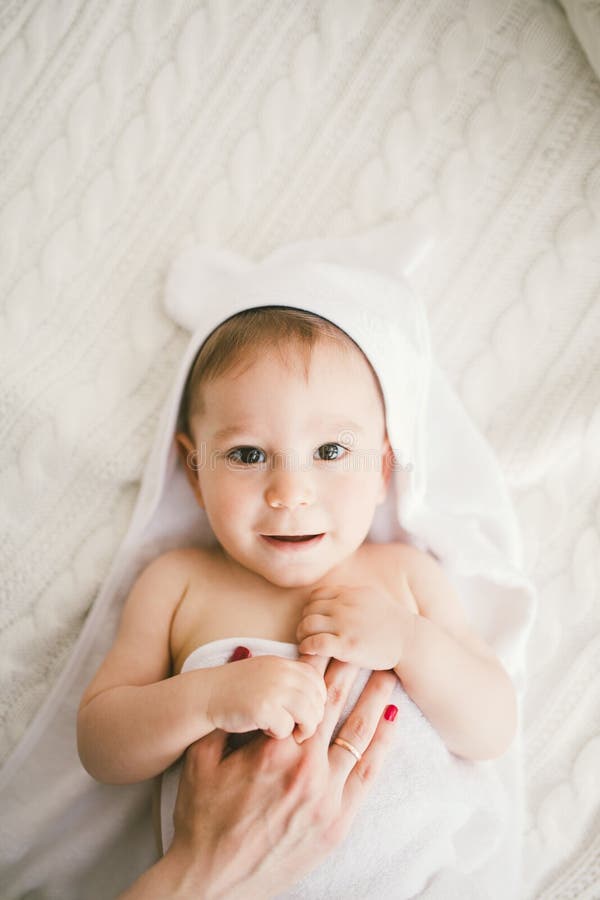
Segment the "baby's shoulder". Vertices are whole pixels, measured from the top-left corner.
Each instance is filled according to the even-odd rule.
[[[414,545],[400,541],[393,541],[385,543],[375,543],[369,544],[369,550],[372,560],[379,565],[383,565],[386,569],[395,572],[399,569],[408,570],[423,564],[423,559],[438,559],[428,551],[421,550]]]
[[[146,567],[146,571],[152,569],[155,575],[176,580],[183,580],[189,581],[193,576],[194,580],[205,572],[211,565],[213,557],[209,549],[195,546],[186,546],[171,549],[164,552],[153,559]]]
[[[167,550],[153,558],[142,568],[138,574],[129,596],[128,606],[135,605],[137,596],[143,598],[147,595],[162,597],[167,601],[175,598],[179,600],[186,591],[196,572],[202,570],[203,552],[196,547],[184,547]]]
[[[421,549],[415,545],[399,541],[371,545],[370,568],[378,572],[384,584],[393,591],[404,578],[412,585],[427,583],[431,589],[440,589],[442,585],[446,586],[446,580],[443,569],[438,557],[428,549]]]
[[[173,611],[185,595],[189,586],[192,566],[190,551],[186,548],[166,551],[153,558],[142,567],[135,577],[124,603],[122,615],[122,628],[125,632],[138,630],[141,624],[145,625],[150,622],[162,627],[166,621],[170,621]]]

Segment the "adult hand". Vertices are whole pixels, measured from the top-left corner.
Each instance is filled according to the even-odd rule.
[[[350,750],[330,740],[358,670],[334,659],[325,673],[328,695],[324,717],[315,734],[299,745],[293,737],[277,740],[260,735],[243,747],[223,757],[226,734],[217,730],[188,748],[174,813],[175,837],[166,855],[121,896],[121,900],[151,900],[168,896],[174,900],[200,897],[224,899],[243,897],[261,899],[276,896],[316,866],[344,839],[367,791],[379,773],[392,738],[391,720],[382,717],[397,678],[389,672],[375,672],[370,678],[354,708],[338,735],[363,755],[358,761]]]

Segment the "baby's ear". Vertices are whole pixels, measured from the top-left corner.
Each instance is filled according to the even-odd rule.
[[[193,490],[199,505],[204,509],[204,505],[197,475],[198,468],[200,461],[200,454],[189,437],[185,432],[178,432],[175,436],[176,445],[179,453],[181,462],[186,474],[186,476]]]
[[[382,453],[381,472],[382,481],[379,494],[377,499],[379,504],[385,501],[393,469],[394,459],[394,454],[387,435],[386,436],[384,442]]]

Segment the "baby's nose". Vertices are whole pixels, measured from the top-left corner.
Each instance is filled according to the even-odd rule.
[[[314,493],[307,473],[297,472],[281,471],[275,473],[265,492],[265,498],[268,505],[273,508],[283,508],[294,509],[298,507],[309,506],[314,502]]]

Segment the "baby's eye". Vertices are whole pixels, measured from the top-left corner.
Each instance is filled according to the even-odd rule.
[[[233,462],[240,463],[244,465],[256,465],[257,463],[264,462],[264,452],[255,447],[246,446],[234,449],[227,455],[227,459]]]
[[[337,443],[327,443],[322,445],[317,449],[316,453],[320,459],[328,461],[339,459],[347,452],[344,447]]]

